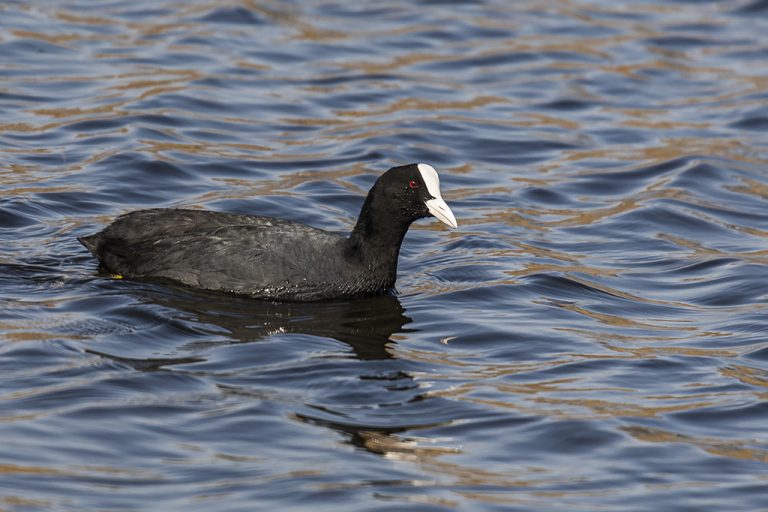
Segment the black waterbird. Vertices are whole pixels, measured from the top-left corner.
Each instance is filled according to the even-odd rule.
[[[399,251],[406,232],[413,221],[432,215],[451,227],[457,227],[455,216],[440,195],[438,174],[432,166],[420,163],[391,168],[379,177],[367,195],[355,227],[349,235],[333,233],[293,221],[269,217],[184,209],[149,209],[132,212],[120,217],[102,231],[78,240],[98,259],[105,270],[119,277],[169,280],[196,288],[242,294],[264,299],[302,301],[345,298],[384,293],[394,289]]]

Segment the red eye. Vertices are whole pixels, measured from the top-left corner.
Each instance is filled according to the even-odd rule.
[[[410,180],[409,183],[409,187],[412,189],[416,189],[420,186],[419,185],[415,180]]]

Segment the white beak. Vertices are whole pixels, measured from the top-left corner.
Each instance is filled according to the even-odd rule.
[[[437,197],[427,200],[425,203],[430,213],[435,216],[439,220],[453,228],[457,228],[457,222],[454,215],[449,207],[441,197]]]
[[[454,228],[458,226],[454,215],[451,210],[442,198],[440,193],[439,184],[439,178],[437,173],[434,168],[427,164],[419,163],[417,167],[421,174],[422,178],[426,185],[428,191],[432,198],[424,202],[430,213],[444,223]]]

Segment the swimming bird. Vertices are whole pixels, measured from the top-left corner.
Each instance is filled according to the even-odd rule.
[[[295,301],[311,301],[383,294],[393,290],[396,281],[398,257],[403,239],[412,221],[432,215],[453,228],[457,227],[455,216],[441,197],[438,174],[432,166],[422,162],[390,168],[375,181],[363,204],[356,224],[349,235],[330,232],[293,221],[279,218],[187,209],[151,209],[135,211],[119,217],[101,232],[77,239],[100,261],[102,268],[117,277],[165,280],[196,288],[246,295],[263,299]]]

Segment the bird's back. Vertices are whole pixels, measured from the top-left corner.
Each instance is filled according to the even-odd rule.
[[[364,270],[356,267],[356,261],[345,254],[345,237],[289,220],[206,211],[175,209],[150,209],[125,214],[99,233],[79,239],[101,262],[108,271],[128,277],[165,278],[195,287],[280,299],[309,300],[329,295],[354,294],[356,285],[366,288],[379,285],[366,282]],[[368,293],[374,290],[359,290]]]

